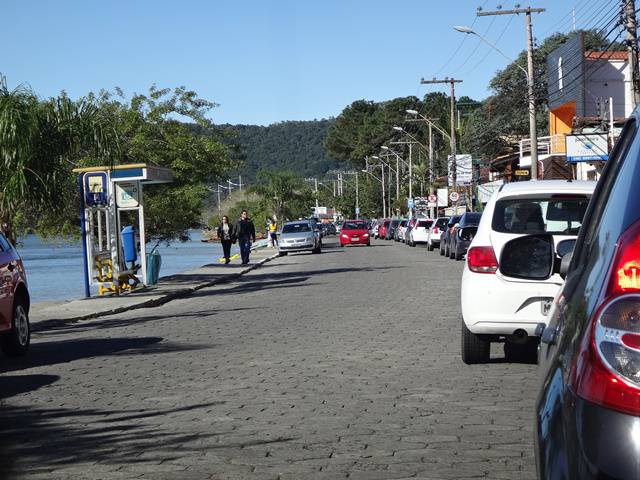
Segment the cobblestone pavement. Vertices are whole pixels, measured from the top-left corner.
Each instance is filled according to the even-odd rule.
[[[463,262],[453,262],[423,248],[411,248],[391,242],[376,242],[373,247],[326,248],[322,255],[292,255],[274,261],[231,284],[204,290],[162,306],[79,323],[36,334],[29,357],[19,360],[0,359],[0,398],[3,403],[0,426],[0,478],[209,479],[462,479],[466,478],[527,479],[535,477],[532,449],[532,408],[536,385],[534,365],[504,363],[497,350],[493,364],[466,367],[460,360],[459,278]]]

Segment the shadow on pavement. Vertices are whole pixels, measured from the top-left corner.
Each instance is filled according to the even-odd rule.
[[[0,373],[70,362],[79,359],[113,355],[131,355],[161,353],[196,350],[213,347],[210,345],[205,346],[176,344],[171,342],[163,342],[163,337],[144,337],[134,338],[125,337],[121,338],[102,338],[39,342],[32,345],[27,356],[15,358],[2,358],[0,362]]]
[[[46,332],[38,332],[34,334],[34,337],[58,335],[68,333],[71,331],[75,333],[79,332],[109,328],[128,327],[135,326],[154,321],[183,318],[191,318],[208,317],[233,312],[237,312],[257,309],[259,307],[242,307],[238,308],[224,309],[221,308],[209,310],[192,311],[165,315],[148,315],[132,318],[123,318],[123,314],[118,314],[111,318],[87,320],[81,322],[57,324],[46,329]]]
[[[49,408],[42,408],[4,405],[0,419],[0,430],[2,437],[0,444],[0,479],[22,478],[26,472],[46,474],[54,469],[81,464],[86,468],[88,464],[99,462],[106,465],[113,465],[115,471],[122,463],[143,465],[148,462],[156,465],[162,461],[169,461],[184,457],[184,453],[199,451],[204,452],[213,448],[224,448],[228,446],[223,444],[213,446],[215,436],[231,432],[206,432],[190,433],[177,431],[169,427],[172,417],[181,417],[190,411],[194,418],[205,418],[214,406],[225,402],[211,402],[164,409],[117,410]],[[95,472],[96,478],[101,477],[101,472]],[[61,478],[52,474],[51,478]]]

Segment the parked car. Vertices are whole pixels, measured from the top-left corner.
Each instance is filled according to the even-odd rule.
[[[307,220],[302,220],[298,221],[288,222],[283,225],[281,233],[278,239],[278,245],[279,253],[283,255],[292,252],[298,252],[309,251],[313,253],[321,253],[322,243],[319,231],[314,227],[313,223]]]
[[[492,197],[485,208],[475,237],[470,245],[461,283],[462,339],[462,358],[465,363],[480,363],[489,360],[490,342],[505,342],[505,353],[508,358],[530,360],[535,357],[538,345],[536,330],[537,324],[546,323],[551,303],[563,281],[559,275],[551,275],[535,280],[523,279],[518,275],[512,275],[504,268],[517,252],[503,250],[508,241],[531,234],[553,236],[554,251],[561,251],[563,242],[575,239],[579,231],[588,202],[595,187],[595,182],[549,180],[539,181],[516,182],[503,185]],[[528,268],[535,270],[539,259],[535,256],[520,256],[520,261]]]
[[[382,219],[378,232],[378,238],[383,239],[385,239],[387,234],[388,228],[392,220],[388,219],[384,219],[383,221]]]
[[[426,218],[417,218],[415,224],[412,229],[409,233],[409,237],[407,242],[409,246],[415,247],[419,243],[427,243],[429,234],[429,230],[434,222],[432,219]]]
[[[408,245],[411,232],[414,227],[417,220],[417,217],[412,217],[407,220],[407,222],[406,227],[404,232],[403,235],[402,241],[406,244]]]
[[[386,231],[386,234],[384,238],[387,240],[392,240],[394,237],[395,231],[399,225],[400,221],[399,219],[392,219],[389,224]]]
[[[546,268],[553,277],[558,273],[567,280],[554,299],[547,326],[539,328],[541,342],[539,354],[540,388],[535,405],[535,445],[538,476],[542,479],[564,478],[597,479],[640,479],[640,331],[640,285],[638,271],[640,264],[640,206],[637,195],[640,184],[640,136],[638,130],[640,115],[637,110],[627,122],[607,162],[585,215],[582,228],[574,245],[568,244],[559,267],[557,257],[549,246],[554,239],[549,235],[530,237],[523,242],[539,246],[533,252],[541,272]]]
[[[441,240],[441,236],[447,228],[447,224],[449,220],[449,217],[438,217],[431,226],[428,231],[427,248],[429,251],[433,251],[436,246],[440,248]]]
[[[440,246],[440,255],[449,256],[449,246],[450,246],[449,242],[451,233],[461,217],[461,215],[455,215],[450,217],[446,225],[446,229],[441,237]]]
[[[340,236],[340,246],[353,245],[365,245],[370,246],[370,235],[367,222],[359,220],[348,220],[343,223]]]
[[[404,233],[406,229],[407,223],[407,219],[402,219],[404,220],[401,220],[397,227],[395,232],[394,233],[394,239],[396,242],[403,241],[404,235]]]
[[[18,356],[25,355],[28,351],[30,343],[30,324],[29,320],[30,298],[28,290],[26,274],[23,263],[18,253],[5,236],[0,233],[0,348],[7,356]]]
[[[327,234],[330,235],[336,235],[337,232],[335,223],[331,222],[325,225],[327,225]]]
[[[477,212],[467,212],[461,216],[460,220],[454,228],[450,237],[449,258],[457,260],[461,260],[466,253],[468,248],[476,233],[480,220],[482,214]]]

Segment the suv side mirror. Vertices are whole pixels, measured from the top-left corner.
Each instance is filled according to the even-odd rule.
[[[538,235],[530,235],[516,238],[506,243],[503,247],[499,264],[500,272],[505,276],[523,279],[536,280],[544,280],[549,278],[553,273],[555,261],[555,256],[553,236],[546,234],[540,234]]]

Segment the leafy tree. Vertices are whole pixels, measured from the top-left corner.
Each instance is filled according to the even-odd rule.
[[[0,78],[0,189],[0,230],[14,243],[17,235],[28,229],[41,233],[64,232],[69,225],[65,213],[75,195],[76,190],[70,176],[70,169],[80,164],[88,157],[104,160],[116,155],[118,151],[115,133],[91,97],[73,101],[65,95],[42,101],[26,86],[9,91],[4,78]]]
[[[103,91],[97,96],[98,105],[106,117],[112,121],[120,142],[120,153],[116,163],[148,163],[173,169],[174,178],[171,184],[150,187],[145,190],[145,214],[149,236],[159,241],[188,240],[188,229],[202,226],[201,216],[204,199],[209,195],[206,185],[217,182],[235,163],[229,158],[229,149],[218,137],[193,131],[192,123],[211,130],[212,125],[205,115],[217,105],[199,97],[196,93],[181,87],[172,90],[151,87],[147,95],[135,95],[128,101],[118,88],[114,93]]]
[[[290,171],[279,171],[275,172],[271,171],[261,170],[257,176],[257,183],[252,187],[252,191],[257,194],[263,199],[264,211],[274,217],[277,221],[281,222],[285,220],[309,215],[313,204],[313,194],[309,186],[305,183],[303,178]]]

